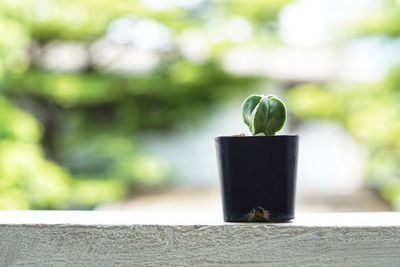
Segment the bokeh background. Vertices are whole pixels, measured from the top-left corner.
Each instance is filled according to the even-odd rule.
[[[298,190],[299,210],[310,211],[380,210],[400,209],[400,2],[393,0],[362,0],[358,1],[334,0],[161,0],[1,0],[0,9],[0,209],[62,209],[199,210],[208,211],[220,208],[213,136],[248,133],[241,120],[240,109],[241,101],[250,93],[276,94],[286,101],[290,114],[284,133],[299,133],[301,137]]]

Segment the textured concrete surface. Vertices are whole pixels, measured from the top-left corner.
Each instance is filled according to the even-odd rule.
[[[342,213],[298,214],[296,220],[291,223],[281,224],[271,224],[257,223],[249,224],[225,223],[221,221],[220,214],[206,213],[140,213],[118,212],[30,211],[17,211],[13,212],[0,212],[0,266],[339,266],[400,266],[400,213]]]

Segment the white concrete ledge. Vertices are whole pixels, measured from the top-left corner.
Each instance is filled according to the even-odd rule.
[[[400,266],[400,213],[358,213],[298,214],[296,220],[290,223],[282,224],[251,223],[243,224],[222,222],[221,215],[200,213],[194,214],[109,212],[87,211],[2,211],[0,215],[0,266],[268,266],[304,265],[309,266],[379,266]]]

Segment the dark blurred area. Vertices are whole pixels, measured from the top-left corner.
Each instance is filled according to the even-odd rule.
[[[327,159],[332,175],[321,174],[326,162],[300,170],[299,177],[315,187],[314,192],[324,188],[323,182],[306,178],[319,177],[331,189],[329,182],[340,176],[343,182],[336,189],[358,187],[346,177],[361,177],[363,185],[376,192],[395,209],[400,206],[400,93],[399,48],[400,24],[398,20],[400,6],[397,1],[367,0],[352,5],[346,1],[230,0],[143,0],[139,1],[71,0],[3,0],[0,6],[0,209],[91,209],[100,204],[126,199],[148,192],[156,192],[178,184],[197,184],[181,177],[193,176],[195,180],[217,181],[213,150],[200,150],[208,142],[212,144],[214,135],[233,134],[241,131],[240,99],[251,92],[273,93],[282,96],[287,102],[291,117],[286,131],[305,133],[305,160],[313,161],[313,146],[321,147],[317,137],[321,132],[339,133],[332,138],[348,138],[336,157]],[[345,174],[334,172],[342,167],[341,154],[347,154],[356,159]],[[200,158],[209,159],[196,167],[189,162]],[[324,143],[335,145],[328,134]],[[186,150],[186,154],[176,155],[178,149]],[[353,147],[356,152],[348,154],[345,150]],[[212,123],[212,130],[200,131]],[[191,145],[197,143],[197,149],[190,150]],[[334,155],[327,150],[317,152]]]

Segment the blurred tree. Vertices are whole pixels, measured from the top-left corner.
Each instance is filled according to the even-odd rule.
[[[245,0],[171,1],[143,0],[139,1],[73,0],[5,0],[0,2],[0,107],[0,209],[92,207],[97,203],[122,198],[130,187],[162,184],[169,176],[169,169],[165,160],[153,155],[141,155],[134,136],[142,130],[169,130],[182,120],[200,119],[209,107],[231,94],[256,82],[257,77],[236,77],[225,73],[219,63],[219,57],[226,48],[273,40],[276,16],[287,0],[255,1],[250,4]],[[239,26],[246,38],[235,33]]]
[[[367,146],[369,154],[366,175],[370,186],[378,190],[385,199],[392,204],[395,209],[400,209],[400,123],[398,119],[400,115],[400,66],[395,64],[385,80],[377,84],[363,85],[336,85],[306,84],[297,86],[290,91],[288,96],[291,109],[298,117],[306,119],[316,118],[334,120],[342,123],[356,139]],[[388,42],[396,42],[400,36],[400,23],[398,19],[400,12],[400,2],[390,0],[382,0],[382,9],[375,11],[372,17],[368,17],[356,25],[350,26],[351,30],[356,29],[356,38],[376,36],[383,38]]]

